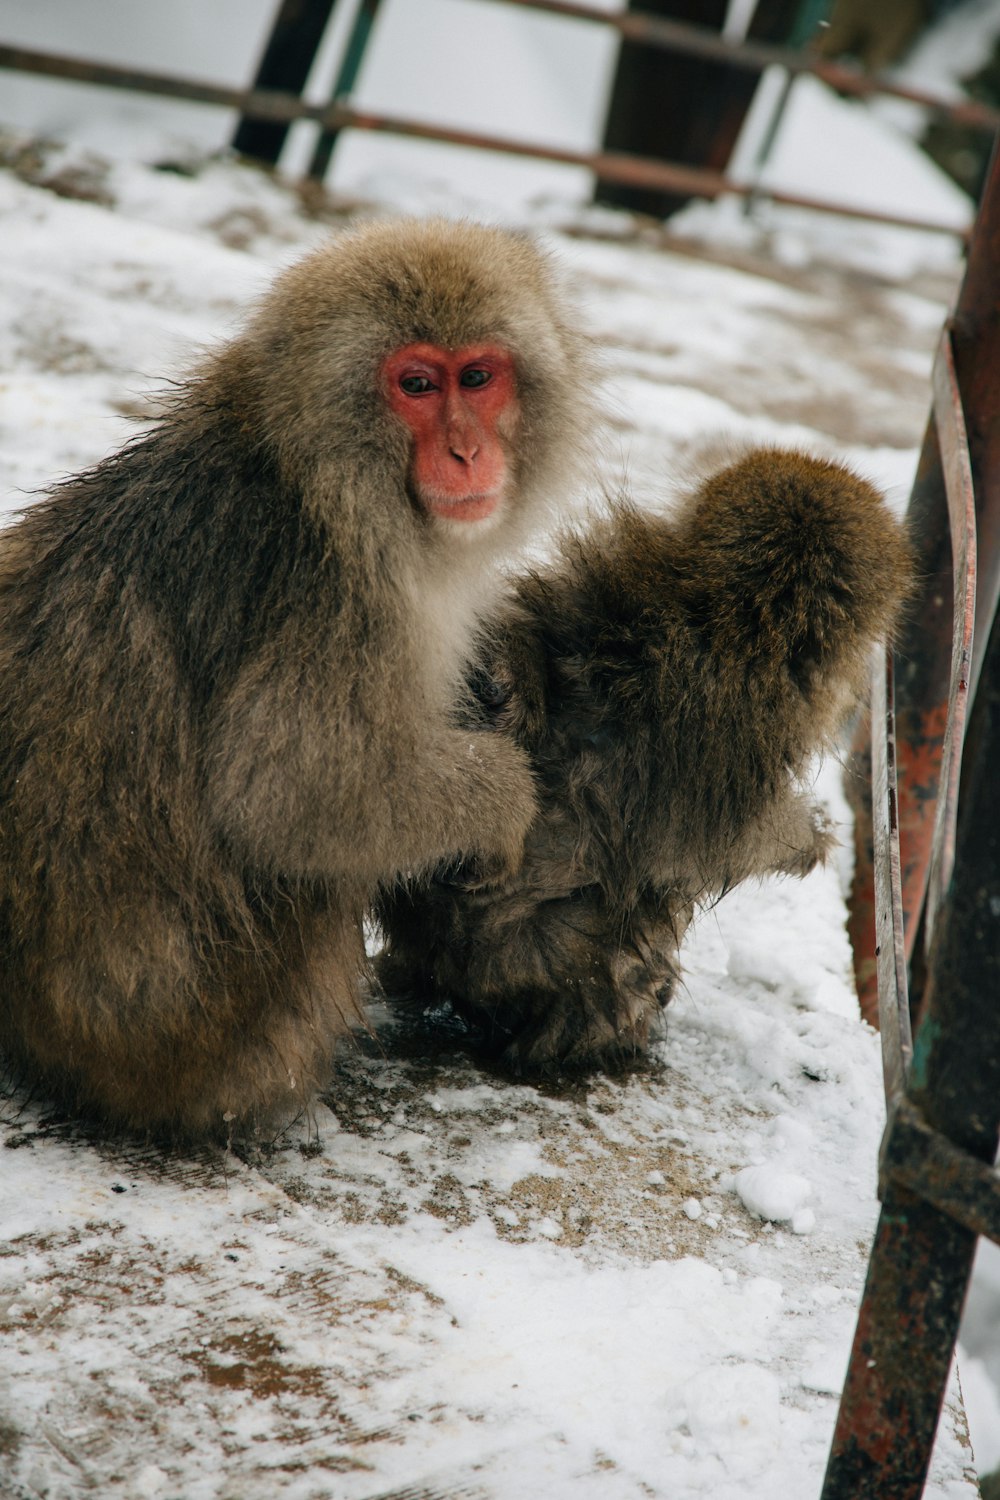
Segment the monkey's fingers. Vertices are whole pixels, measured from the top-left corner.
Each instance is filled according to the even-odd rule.
[[[508,881],[512,873],[510,862],[505,854],[497,853],[493,855],[479,854],[462,858],[439,868],[433,875],[434,884],[453,892],[469,894],[497,887]]]

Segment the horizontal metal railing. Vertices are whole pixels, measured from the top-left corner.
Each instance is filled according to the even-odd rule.
[[[1000,111],[984,102],[965,99],[958,100],[878,74],[869,73],[844,63],[822,59],[812,52],[750,39],[732,40],[708,28],[633,11],[611,12],[572,0],[502,0],[506,5],[600,24],[617,32],[624,39],[662,50],[694,56],[759,73],[770,67],[779,67],[795,76],[813,75],[839,92],[861,97],[888,96],[917,104],[953,121],[991,133],[1000,128]]]
[[[585,170],[604,182],[710,199],[726,196],[758,200],[849,218],[964,237],[962,228],[920,216],[889,213],[816,195],[761,188],[759,182],[742,182],[720,172],[620,152],[570,149],[353,107],[349,97],[378,4],[370,0],[359,14],[348,48],[349,66],[342,68],[330,102],[310,102],[295,94],[259,88],[236,88],[162,72],[121,66],[33,49],[0,44],[0,68],[235,110],[242,118],[288,124],[303,120],[319,127],[322,144],[314,158],[312,175],[323,176],[336,137],[344,130],[363,130],[553,162]],[[623,38],[661,49],[716,60],[758,73],[775,64],[794,74],[813,74],[843,92],[859,95],[886,94],[905,99],[984,131],[1000,128],[1000,112],[972,101],[952,101],[801,52],[750,41],[732,42],[705,28],[659,19],[634,11],[610,13],[568,0],[503,0],[517,7],[605,26]]]

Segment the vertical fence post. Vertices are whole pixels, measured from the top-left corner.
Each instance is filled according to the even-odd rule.
[[[1000,163],[995,155],[958,305],[934,370],[935,402],[910,507],[923,593],[902,645],[894,719],[905,946],[922,993],[905,1096],[894,1095],[882,1151],[882,1206],[821,1500],[917,1500],[923,1490],[980,1228],[996,1233],[995,1221],[975,1217],[975,1169],[992,1168],[1000,1135],[1000,781],[1000,621],[996,613],[1000,568],[1000,320],[996,288],[1000,257]],[[949,1165],[934,1182],[927,1154],[901,1174],[899,1145],[914,1120]],[[964,708],[974,692],[958,779],[957,759]],[[871,744],[886,731],[876,712]],[[957,816],[950,812],[958,780]],[[980,567],[975,566],[977,529]]]
[[[254,80],[254,89],[300,94],[305,85],[336,0],[282,0]],[[273,165],[277,163],[290,127],[287,123],[268,121],[244,116],[240,121],[232,141],[233,148],[239,153]]]
[[[346,46],[342,62],[330,98],[331,105],[339,102],[353,90],[369,40],[381,0],[362,0]],[[322,130],[314,150],[309,169],[309,176],[320,182],[325,175],[339,134],[338,130]]]
[[[917,1500],[923,1490],[976,1245],[976,1234],[892,1179],[887,1183],[821,1500]],[[953,875],[934,927],[921,1020],[915,1036],[907,1095],[929,1126],[981,1162],[993,1164],[1000,1130],[1000,778],[1000,621],[995,617],[970,718],[963,761]]]
[[[621,45],[602,143],[606,151],[619,151],[722,172],[727,165],[759,81],[759,75],[723,60],[672,53],[625,39]],[[600,202],[663,218],[683,207],[689,195],[599,180],[595,196]],[[728,9],[727,0],[637,0],[636,9],[647,15],[690,23],[721,33]],[[758,0],[748,33],[756,40],[781,41],[791,35],[800,7],[800,0]]]

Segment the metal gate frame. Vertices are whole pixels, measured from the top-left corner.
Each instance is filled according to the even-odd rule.
[[[1000,621],[997,617],[1000,554],[1000,154],[995,150],[956,309],[941,338],[933,375],[933,409],[909,512],[921,581],[904,638],[874,672],[871,745],[874,851],[856,881],[873,880],[874,948],[888,1118],[880,1153],[881,1209],[821,1500],[917,1500],[923,1491],[979,1234],[1000,1242],[1000,1177],[993,1167],[1000,1133]],[[911,1041],[911,1006],[918,1020]]]

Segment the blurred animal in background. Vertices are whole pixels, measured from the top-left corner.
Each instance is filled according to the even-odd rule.
[[[135,1127],[177,1134],[233,1128],[273,1109],[295,1111],[327,1075],[335,1045],[359,1018],[356,987],[367,966],[361,925],[377,886],[463,857],[487,875],[516,869],[537,806],[527,750],[515,737],[456,724],[480,618],[496,598],[496,563],[538,526],[553,500],[572,486],[592,423],[588,350],[546,258],[523,238],[473,225],[381,223],[344,236],[282,275],[242,335],[205,361],[150,432],[34,505],[0,537],[0,1042],[16,1076],[36,1082],[66,1106]]]
[[[876,7],[861,0],[834,0],[828,24],[819,29],[816,38],[816,49],[823,58],[836,58],[846,54],[857,58],[868,72],[878,72],[888,67],[904,55],[936,15],[953,7],[957,0],[884,0]]]
[[[676,519],[666,520],[620,504],[603,522],[566,537],[555,560],[520,579],[515,596],[499,613],[477,679],[478,719],[529,752],[539,782],[540,810],[529,830],[523,864],[492,887],[466,880],[462,862],[440,870],[428,881],[391,890],[380,905],[385,944],[377,967],[385,991],[427,1008],[449,1002],[508,1067],[525,1074],[621,1063],[640,1051],[678,976],[678,947],[694,912],[751,876],[807,873],[831,848],[831,834],[804,781],[816,752],[831,744],[865,687],[872,645],[891,631],[909,583],[909,551],[903,529],[874,487],[837,464],[763,447],[718,470],[689,495]]]

